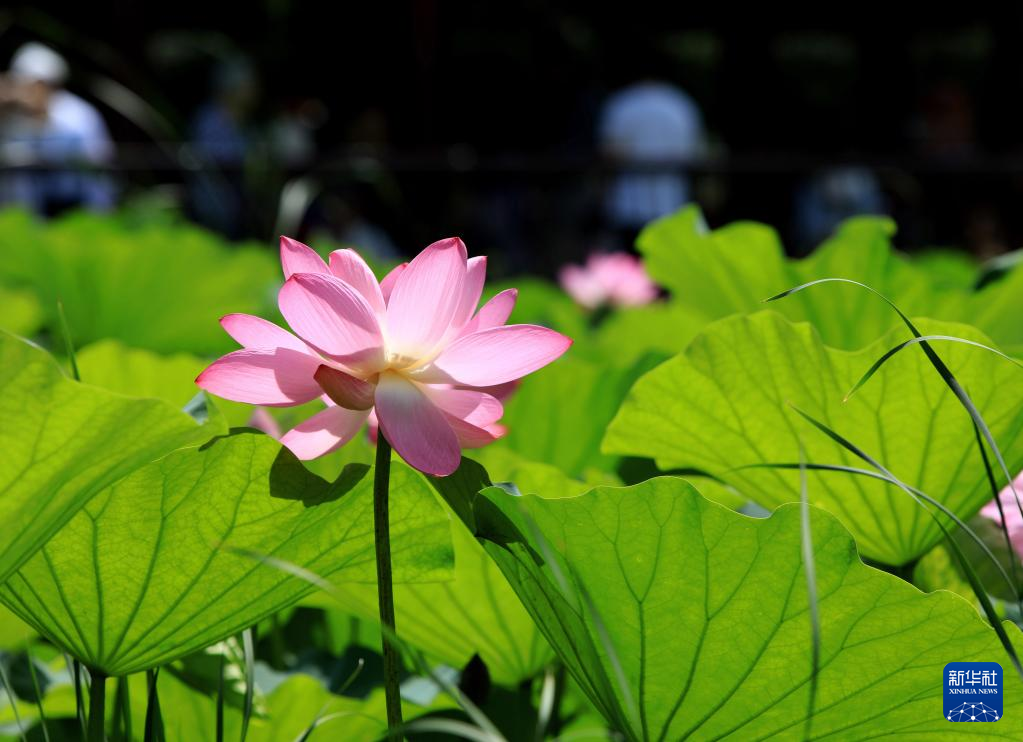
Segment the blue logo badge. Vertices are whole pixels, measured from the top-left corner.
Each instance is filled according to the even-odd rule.
[[[951,662],[944,667],[944,715],[948,721],[957,722],[984,721],[989,722],[998,721],[1002,716],[1003,707],[1002,692],[1002,667],[996,662]]]

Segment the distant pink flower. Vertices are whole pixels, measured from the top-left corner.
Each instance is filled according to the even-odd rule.
[[[457,238],[438,241],[378,282],[362,258],[349,248],[331,253],[328,266],[312,249],[290,238],[281,238],[281,257],[286,281],[278,296],[279,309],[296,335],[258,317],[236,313],[222,318],[221,325],[244,348],[218,359],[196,378],[198,386],[226,399],[267,406],[295,406],[321,397],[329,406],[284,434],[280,441],[302,459],[311,459],[332,452],[352,439],[373,412],[391,445],[410,465],[426,473],[443,476],[458,469],[461,449],[483,446],[502,436],[503,405],[486,388],[511,382],[550,363],[564,353],[573,341],[557,332],[533,325],[505,325],[517,297],[516,289],[502,291],[476,311],[484,284],[486,257],[467,258],[465,245]]]
[[[1008,534],[1013,547],[1019,556],[1023,557],[1023,516],[1012,489],[1007,485],[999,494],[999,500],[1005,515],[1005,523]],[[1002,521],[997,504],[993,499],[981,509],[981,515],[990,519],[1001,525]],[[1014,488],[1023,503],[1023,471],[1014,479]]]
[[[651,302],[658,296],[658,288],[650,279],[638,258],[626,252],[605,253],[592,253],[584,265],[565,265],[559,273],[559,280],[562,287],[577,303],[590,310],[605,305],[618,306],[640,306]]]
[[[248,421],[248,426],[258,430],[277,440],[282,437],[282,432],[280,427],[276,420],[272,417],[266,408],[262,407],[256,407],[253,411]]]

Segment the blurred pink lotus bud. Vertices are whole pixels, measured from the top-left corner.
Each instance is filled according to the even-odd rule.
[[[646,305],[658,296],[658,288],[650,279],[639,259],[627,252],[592,253],[584,265],[565,265],[559,273],[559,280],[562,287],[577,303],[589,310],[608,305],[617,307]]]

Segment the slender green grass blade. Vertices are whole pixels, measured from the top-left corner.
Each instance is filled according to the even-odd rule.
[[[242,633],[242,640],[245,663],[245,690],[242,725],[240,738],[241,742],[245,742],[253,709],[255,677],[255,627],[251,627]]]
[[[537,722],[534,737],[534,742],[543,742],[553,714],[556,694],[556,686],[555,673],[549,667],[544,674],[537,711]]]
[[[927,341],[921,340],[919,345],[936,370],[970,415],[994,454],[1013,494],[1021,516],[1023,516],[1023,503],[1015,487],[1013,475],[1009,472],[1003,456],[986,423],[972,400],[951,371]],[[770,302],[789,296],[812,286],[828,283],[846,283],[866,289],[880,298],[893,309],[916,338],[924,337],[904,312],[893,302],[883,294],[870,286],[854,280],[842,278],[825,278],[802,284],[764,300]]]
[[[75,689],[76,701],[76,714],[80,724],[83,737],[83,740],[86,736],[86,727],[85,706],[84,699],[81,687],[82,681],[81,663],[76,659],[71,659],[72,677]]]
[[[999,488],[984,445],[979,428],[974,424],[975,439],[984,465],[986,477],[999,513],[999,526],[1005,540],[1007,554],[1011,555],[1015,554],[1008,528],[1004,510],[1001,501]],[[1023,584],[1019,581],[1017,559],[1012,558],[1010,562],[1010,568],[1012,572],[1012,579],[1015,586],[1013,592],[1017,597],[1017,601],[1021,614],[1023,614]]]
[[[412,722],[406,726],[406,731],[424,734],[433,733],[442,735],[446,738],[472,740],[476,742],[495,742],[504,740],[503,736],[496,737],[485,731],[465,722],[450,719],[430,718],[424,718]]]
[[[219,654],[218,681],[218,685],[216,707],[216,742],[223,742],[224,738],[224,654]]]
[[[946,381],[968,412],[994,454],[1005,477],[1009,487],[1014,497],[1021,516],[1023,516],[1023,505],[1014,483],[1014,476],[1009,472],[1003,456],[986,423],[970,397],[956,379],[949,372]]]
[[[306,729],[296,738],[295,742],[306,742],[314,730],[323,724],[336,718],[353,715],[351,714],[355,712],[342,712],[325,715],[323,707]],[[357,661],[357,665],[355,669],[336,691],[334,691],[335,695],[343,695],[361,673],[365,665],[365,660],[360,657]]]
[[[343,695],[346,690],[350,687],[361,674],[365,666],[365,659],[359,656],[355,669],[340,687],[335,692],[336,695]]]
[[[993,607],[987,594],[973,568],[951,536],[940,519],[934,516],[945,537],[962,567],[992,627],[996,633],[1020,678],[1023,679],[1023,669],[1015,650],[1003,627],[1000,619]],[[844,448],[868,463],[909,494],[915,497],[909,486],[903,483],[881,464],[838,433],[793,405],[794,410],[822,432]]]
[[[42,695],[35,667],[35,663],[31,651],[31,643],[26,644],[26,651],[27,659],[41,727],[44,739],[44,742],[50,742],[50,738],[47,721],[42,701]]]
[[[476,725],[476,727],[486,734],[489,742],[506,742],[504,737],[493,723],[460,689],[445,678],[431,669],[422,653],[413,647],[405,644],[405,650],[420,674],[431,679],[440,688],[459,704],[459,705]],[[398,641],[401,647],[400,640],[394,632],[385,626],[386,631]]]
[[[837,277],[826,277],[801,284],[763,300],[763,304],[779,300],[795,294],[813,286],[829,283],[845,283],[857,286],[865,289],[873,293],[887,303],[907,324],[911,324],[907,316],[890,300],[885,295],[868,285],[855,280]]]
[[[1012,581],[998,560],[979,536],[964,522],[950,510],[936,500],[928,496],[918,489],[904,483],[882,465],[842,436],[797,408],[793,407],[798,413],[823,432],[855,455],[868,463],[884,476],[880,478],[900,488],[916,500],[923,507],[923,501],[935,506],[954,521],[984,552],[994,565],[1009,586],[1011,590],[1015,591]],[[925,507],[925,509],[942,529],[943,533],[948,537],[947,531],[936,515]]]
[[[380,629],[402,654],[410,658],[420,674],[429,678],[455,701],[476,724],[491,736],[487,738],[492,742],[504,739],[491,720],[455,686],[431,669],[419,651],[410,645],[388,627],[380,625]],[[314,572],[282,559],[250,550],[226,545],[227,549],[283,571],[313,584],[335,599],[344,607],[345,601],[343,594],[330,582]],[[316,726],[335,716],[329,716],[321,720]]]
[[[842,401],[847,401],[860,388],[891,358],[905,348],[915,344],[936,341],[943,341],[956,342],[976,347],[988,351],[1005,359],[1023,369],[1023,364],[1010,356],[996,349],[978,342],[954,336],[942,335],[929,335],[912,338],[892,348],[880,357],[856,383],[844,397]]]
[[[5,663],[0,658],[0,684],[2,684],[10,701],[16,725],[19,731],[19,735],[23,742],[27,741],[27,735],[17,707],[17,699],[11,684],[5,667]]]
[[[538,544],[543,557],[550,569],[564,595],[569,599],[573,593],[578,593],[599,637],[602,647],[610,661],[621,696],[625,703],[630,725],[638,719],[645,737],[650,736],[646,727],[646,720],[633,696],[631,687],[625,675],[620,657],[611,640],[607,627],[586,587],[579,580],[574,584],[570,583],[562,571],[555,555],[555,551],[536,523],[521,504],[520,513]]]
[[[74,345],[67,320],[62,301],[58,300],[57,304],[60,329],[64,342],[69,361],[73,379],[77,381],[81,380],[79,369],[77,363]]]
[[[271,616],[270,648],[272,660],[271,664],[282,666],[285,664],[284,653],[285,640],[284,639],[282,622],[279,614],[276,613]]]
[[[377,722],[376,718],[363,713],[350,711],[338,712],[320,716],[318,715],[310,725],[299,735],[295,738],[294,742],[306,742],[315,730],[331,722],[336,720],[354,717],[366,719]],[[336,737],[338,740],[342,737]]]
[[[1023,678],[1023,669],[1000,620],[992,604],[977,575],[959,546],[947,533],[946,538],[955,555],[957,560],[962,566],[970,584],[991,624],[1007,652],[1018,674]]]
[[[807,587],[809,613],[811,622],[812,660],[807,716],[804,729],[804,740],[812,740],[812,723],[815,711],[820,665],[820,654],[821,632],[814,555],[809,510],[808,491],[804,451],[800,446],[800,488],[801,496],[800,507],[802,556]]]
[[[917,497],[917,501],[923,508],[923,501],[938,508],[944,514],[955,522],[984,553],[1001,576],[1011,591],[1015,590],[1011,579],[990,549],[976,533],[952,511],[947,508],[941,503],[917,488],[901,483],[896,479],[874,471],[841,465],[808,463],[804,465],[807,470],[840,472],[871,477],[886,482],[909,492]],[[758,463],[739,468],[757,468],[798,469],[801,464],[795,463]],[[932,518],[937,517],[925,508]]]

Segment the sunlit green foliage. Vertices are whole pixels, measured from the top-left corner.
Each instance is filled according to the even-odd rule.
[[[940,713],[941,667],[948,661],[997,660],[1004,668],[1006,717],[987,730],[1003,739],[1020,739],[1021,683],[990,625],[975,611],[977,596],[934,520],[899,488],[842,471],[806,471],[817,600],[811,602],[802,552],[798,463],[863,465],[795,411],[812,414],[968,523],[997,558],[999,567],[961,530],[953,538],[1006,618],[1020,619],[1020,608],[1000,572],[1023,575],[999,528],[974,516],[993,493],[969,416],[916,344],[895,355],[848,402],[842,399],[875,360],[910,335],[890,306],[861,288],[833,285],[793,295],[764,311],[763,299],[807,281],[834,276],[862,281],[889,297],[926,331],[977,341],[1017,356],[1023,349],[1023,263],[980,266],[957,252],[900,253],[893,223],[874,217],[850,220],[806,259],[789,260],[771,227],[746,222],[709,230],[694,207],[649,225],[637,247],[665,295],[649,306],[588,313],[547,279],[531,276],[489,282],[487,296],[514,285],[520,296],[511,320],[552,326],[576,340],[566,357],[524,381],[505,402],[506,437],[469,455],[451,478],[430,479],[394,463],[391,514],[398,633],[405,650],[404,718],[438,734],[510,739],[677,739],[930,738],[952,734]],[[195,377],[214,356],[237,347],[216,322],[228,312],[249,312],[280,322],[274,299],[283,280],[274,245],[233,245],[178,220],[75,214],[47,224],[9,210],[0,216],[0,664],[14,670],[13,696],[0,689],[0,739],[41,738],[40,707],[53,739],[75,738],[79,730],[69,660],[127,679],[131,699],[117,707],[118,679],[108,679],[107,730],[121,739],[126,719],[141,741],[148,705],[145,669],[161,667],[158,686],[165,740],[217,740],[218,683],[224,673],[223,739],[241,736],[246,670],[255,673],[249,740],[376,740],[384,729],[370,487],[375,446],[364,432],[335,454],[301,464],[269,436],[252,430],[253,407],[196,396]],[[1013,473],[1023,465],[1023,369],[976,346],[935,342],[935,349],[970,393]],[[301,408],[262,410],[284,431],[323,406],[319,400]],[[57,302],[64,304],[81,382],[71,380]],[[255,626],[255,662],[247,667],[240,632]],[[814,673],[811,607],[820,615],[819,665]],[[859,556],[891,566],[897,577],[863,565]],[[1005,483],[987,448],[996,489]],[[38,703],[27,667],[39,672]]]

